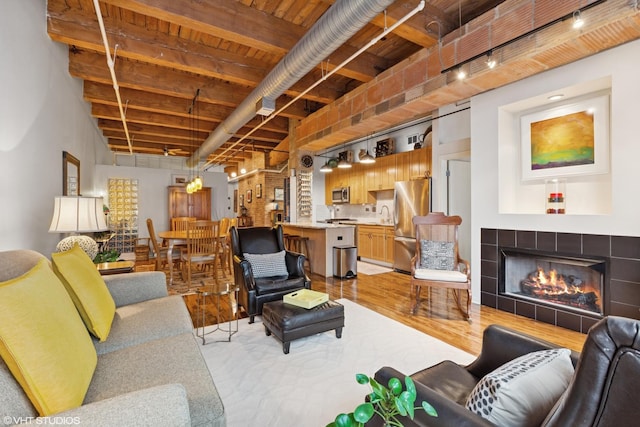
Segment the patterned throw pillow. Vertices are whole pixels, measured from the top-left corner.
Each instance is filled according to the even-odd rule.
[[[254,254],[244,253],[243,255],[246,260],[248,260],[252,268],[254,278],[259,278],[279,276],[288,276],[288,272],[285,261],[285,250],[276,253],[264,254]]]
[[[420,250],[421,254],[420,261],[420,268],[440,270],[453,270],[455,265],[454,254],[454,242],[425,240],[420,240]]]
[[[482,378],[468,397],[465,405],[467,409],[501,427],[518,426],[539,426],[567,387],[574,372],[569,349],[552,349],[530,353],[508,362]]]

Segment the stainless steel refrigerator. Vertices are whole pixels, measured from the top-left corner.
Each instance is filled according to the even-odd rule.
[[[393,268],[397,271],[409,273],[411,269],[410,260],[415,254],[416,246],[415,231],[411,220],[415,216],[423,216],[428,214],[431,209],[431,177],[419,180],[396,182],[394,192],[394,223],[395,227],[394,248],[394,261]]]

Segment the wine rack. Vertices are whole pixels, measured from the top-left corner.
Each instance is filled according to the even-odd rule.
[[[300,171],[298,174],[297,187],[297,214],[298,220],[310,220],[312,216],[312,172],[304,172]]]

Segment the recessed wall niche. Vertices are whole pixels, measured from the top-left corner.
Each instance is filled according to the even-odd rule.
[[[537,96],[500,107],[498,117],[499,176],[498,185],[500,214],[546,214],[546,204],[548,197],[544,179],[524,180],[522,172],[523,165],[522,160],[524,147],[522,135],[523,117],[581,102],[592,98],[604,96],[610,97],[611,87],[611,77],[605,77],[600,79],[569,87],[557,89]],[[554,178],[561,178],[566,181],[566,192],[564,196],[566,215],[607,215],[612,213],[612,175],[609,166],[606,173],[575,175],[560,174]],[[609,132],[610,112],[610,101],[605,116],[607,127],[607,158],[603,160],[610,166],[609,153],[614,142]],[[563,95],[559,100],[551,101],[552,95]]]

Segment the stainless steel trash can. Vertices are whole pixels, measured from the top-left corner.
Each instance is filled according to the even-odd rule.
[[[333,246],[333,276],[340,278],[353,278],[357,276],[357,250],[356,246],[348,245],[343,246]]]

